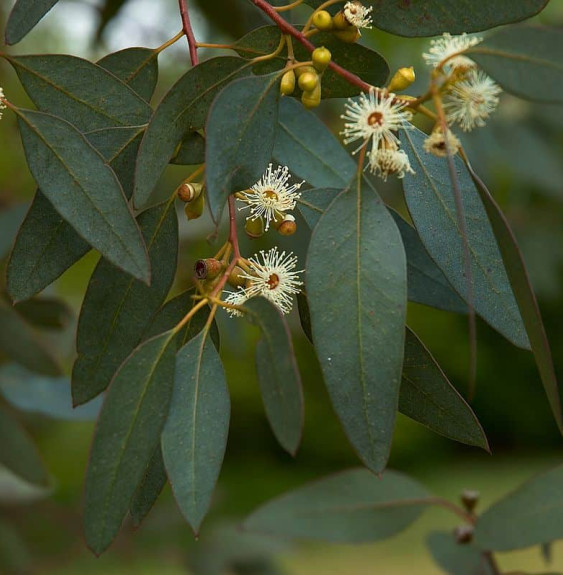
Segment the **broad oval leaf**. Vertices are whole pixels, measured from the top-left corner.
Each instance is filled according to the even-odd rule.
[[[49,11],[59,0],[16,0],[8,18],[5,34],[5,41],[7,45],[12,45],[18,42],[30,32],[35,26]]]
[[[154,278],[150,286],[130,276],[102,259],[98,264],[92,276],[83,302],[78,326],[76,342],[78,356],[74,365],[72,376],[72,392],[74,405],[85,403],[105,390],[114,374],[122,362],[141,341],[142,335],[165,299],[172,284],[176,272],[178,243],[178,225],[173,200],[149,209],[139,215],[138,222],[148,248]]]
[[[233,57],[220,57],[206,61],[191,69],[174,84],[164,97],[153,114],[140,147],[136,168],[134,200],[136,207],[142,207],[146,205],[161,175],[176,151],[177,147],[189,132],[204,127],[208,110],[214,98],[223,87],[237,77],[250,73],[250,68],[245,60]]]
[[[318,539],[326,541],[344,543],[358,543],[378,540],[393,536],[406,528],[422,513],[424,506],[432,503],[432,497],[422,485],[405,475],[387,470],[381,479],[364,469],[352,469],[315,481],[268,502],[254,512],[243,522],[245,530],[284,537]]]
[[[130,514],[133,520],[134,525],[138,527],[142,522],[152,508],[165,485],[167,481],[167,477],[161,450],[160,443],[156,449],[149,463],[144,476],[136,492],[130,508]]]
[[[529,480],[516,490],[494,504],[481,515],[476,523],[475,532],[476,543],[485,548],[495,551],[504,551],[523,548],[563,538],[563,466],[559,466]]]
[[[206,131],[206,170],[207,198],[212,218],[218,223],[229,193],[249,188],[261,177],[272,155],[275,139],[278,114],[279,88],[280,74],[243,78],[234,81],[221,91],[212,105],[207,122]]]
[[[494,572],[482,551],[472,543],[458,544],[452,533],[435,532],[430,534],[427,540],[427,545],[435,562],[449,575],[494,575]]]
[[[502,25],[520,21],[535,15],[545,7],[549,0],[527,0],[523,2],[514,2],[514,0],[488,0],[484,2],[466,3],[450,2],[446,0],[426,0],[422,2],[413,2],[402,0],[370,0],[363,3],[373,5],[372,17],[375,26],[390,33],[408,37],[431,36],[447,32],[454,34],[477,32]],[[319,7],[323,0],[305,0],[308,5]]]
[[[83,132],[100,128],[120,126],[134,126],[147,123],[152,112],[150,106],[135,92],[115,76],[101,66],[75,56],[50,54],[35,56],[5,56],[16,71],[21,82],[29,96],[39,109],[65,119],[70,122],[79,130]]]
[[[246,317],[261,328],[262,336],[256,347],[256,366],[261,393],[267,416],[273,431],[281,446],[292,455],[296,454],[301,439],[303,424],[303,397],[300,376],[294,354],[290,331],[283,317],[275,305],[263,298],[253,298],[245,303],[244,307],[251,311]]]
[[[407,291],[405,254],[399,232],[384,204],[373,189],[355,183],[352,187],[341,192],[324,213],[314,230],[310,242],[306,270],[306,285],[309,298],[313,335],[318,357],[333,405],[352,444],[367,467],[380,473],[385,467],[390,450],[398,401],[403,355]]]
[[[399,400],[399,410],[405,415],[444,436],[469,445],[477,446],[489,451],[487,438],[474,412],[448,379],[426,347],[408,327],[406,333],[404,361]]]
[[[418,130],[402,130],[401,139],[415,173],[406,175],[403,181],[406,203],[421,240],[430,255],[438,265],[454,288],[468,300],[468,280],[464,274],[463,239],[458,224],[455,200],[446,158],[439,158],[424,151],[423,144],[426,135]],[[490,325],[517,346],[529,349],[529,343],[519,311],[490,222],[471,177],[460,159],[456,157],[454,161],[464,209],[473,281],[473,305],[477,313]]]
[[[110,545],[131,505],[134,496],[157,446],[167,415],[173,387],[175,348],[173,341],[173,332],[167,332],[142,344],[129,357],[114,377],[103,405],[94,437],[86,476],[84,502],[84,527],[87,544],[97,556]]]
[[[45,486],[49,484],[49,476],[41,460],[34,444],[23,427],[19,423],[4,406],[0,405],[0,466],[3,466],[19,477],[32,484]]]
[[[170,410],[162,436],[162,451],[167,472],[175,498],[182,513],[196,534],[209,508],[213,491],[219,475],[226,447],[230,415],[230,401],[223,367],[219,356],[205,329],[191,340],[177,353],[174,389]]]
[[[468,55],[473,59],[508,92],[527,99],[540,102],[563,103],[563,61],[561,57],[563,50],[563,30],[555,27],[531,26],[521,26],[504,28],[487,37],[484,41],[468,51]]]
[[[150,279],[150,265],[146,248],[115,173],[108,167],[103,158],[71,124],[55,116],[39,112],[18,110],[17,114],[26,155],[31,172],[42,191],[61,215],[71,224],[80,235],[114,264],[134,276],[148,283]]]

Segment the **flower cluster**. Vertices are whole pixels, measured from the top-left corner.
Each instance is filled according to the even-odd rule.
[[[364,6],[358,1],[348,1],[345,5],[343,11],[344,16],[348,24],[357,28],[372,29],[372,19],[370,15],[373,9],[373,6],[368,8]]]
[[[225,303],[236,306],[241,305],[250,298],[257,296],[263,296],[279,308],[282,313],[286,314],[291,311],[293,302],[292,296],[300,291],[299,286],[303,284],[298,278],[302,270],[294,271],[297,264],[297,257],[291,253],[281,252],[275,247],[266,252],[262,251],[249,259],[250,271],[241,273],[239,277],[246,280],[246,286],[238,288],[237,292],[227,292]],[[232,316],[240,316],[241,312],[236,309],[227,309]]]
[[[345,127],[342,133],[346,144],[361,140],[360,144],[353,153],[357,153],[362,147],[371,145],[368,155],[369,167],[372,173],[376,174],[385,179],[391,174],[395,174],[401,179],[407,172],[414,173],[410,165],[408,157],[405,152],[399,149],[400,142],[396,134],[398,130],[412,127],[409,122],[412,116],[406,109],[407,103],[396,98],[394,94],[381,90],[371,89],[368,95],[362,93],[358,100],[349,99],[345,105],[346,113],[340,117],[345,120]]]
[[[4,104],[3,99],[5,98],[4,93],[2,88],[0,86],[0,118],[1,120],[3,115],[2,110],[7,108],[8,107]]]

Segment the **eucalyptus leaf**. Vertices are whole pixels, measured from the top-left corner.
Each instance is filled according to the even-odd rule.
[[[281,446],[292,455],[296,454],[301,439],[303,424],[303,396],[299,371],[294,354],[290,331],[285,320],[274,304],[263,298],[252,298],[243,305],[251,312],[245,316],[261,328],[262,336],[256,347],[256,365],[261,392],[267,416],[273,431]]]
[[[205,138],[198,132],[189,132],[185,138],[182,141],[171,161],[172,164],[187,165],[191,165],[200,164],[205,162]]]
[[[218,223],[228,197],[232,192],[247,189],[260,179],[271,158],[275,139],[278,114],[279,88],[280,77],[277,73],[267,76],[249,77],[236,80],[223,89],[215,100],[210,110],[206,128],[206,171],[207,199],[212,218]]]
[[[387,470],[381,479],[364,469],[352,469],[321,479],[289,492],[265,504],[252,513],[243,523],[243,528],[248,531],[284,537],[316,539],[341,543],[357,543],[381,540],[393,536],[406,528],[419,517],[425,506],[432,503],[432,498],[423,486],[403,474]]]
[[[32,324],[38,327],[56,329],[61,329],[67,327],[72,317],[72,312],[68,305],[62,300],[55,298],[37,297],[19,303],[15,305],[16,311],[25,319]]]
[[[84,501],[84,527],[87,544],[97,556],[110,545],[131,505],[134,496],[157,446],[167,417],[173,387],[175,347],[173,343],[173,332],[167,332],[142,344],[131,354],[112,380],[101,411],[93,441],[86,477]]]
[[[455,540],[453,534],[438,532],[432,532],[427,539],[427,545],[435,561],[444,571],[450,575],[494,575],[494,572],[485,557],[482,551],[472,543],[459,544]]]
[[[219,356],[209,337],[206,329],[186,344],[177,354],[174,390],[168,418],[162,436],[162,451],[167,472],[175,498],[182,513],[196,534],[209,508],[213,491],[219,475],[226,447],[230,414],[230,401],[223,367]]]
[[[407,295],[405,254],[399,232],[384,204],[373,189],[356,183],[341,193],[322,215],[311,236],[306,269],[306,286],[309,299],[313,336],[318,357],[333,405],[352,444],[367,467],[377,473],[385,468],[391,445],[395,418],[398,402],[404,343],[404,329]]]
[[[18,42],[30,32],[35,26],[49,11],[59,0],[16,0],[9,15],[5,33],[5,41],[7,45],[12,45]]]
[[[14,241],[17,232],[23,220],[28,209],[27,204],[17,204],[7,208],[0,212],[0,259],[4,257],[8,252]]]

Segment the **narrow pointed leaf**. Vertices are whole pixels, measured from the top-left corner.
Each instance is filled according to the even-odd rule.
[[[268,502],[250,515],[243,523],[245,530],[284,537],[318,539],[325,541],[344,543],[357,543],[380,540],[394,535],[403,530],[419,517],[425,506],[431,504],[431,496],[422,485],[405,475],[389,470],[380,479],[365,469],[351,469],[310,483]]]
[[[482,551],[472,543],[460,544],[456,542],[453,534],[440,532],[435,532],[430,534],[427,540],[427,545],[435,562],[449,575],[495,575],[492,570]]]
[[[563,49],[563,29],[552,27],[523,25],[521,26],[504,28],[487,37],[484,41],[470,50],[470,56],[492,77],[499,83],[504,90],[523,98],[542,102],[563,103],[563,62],[561,56]]]
[[[12,45],[18,42],[30,32],[35,26],[49,11],[59,0],[16,0],[16,1],[10,13],[6,26],[5,37],[5,41],[7,45]]]
[[[140,148],[136,168],[134,202],[137,207],[142,207],[147,204],[156,185],[164,170],[175,153],[178,146],[189,132],[204,127],[209,106],[222,88],[234,79],[250,72],[247,62],[239,58],[230,57],[212,58],[191,69],[174,84],[159,104],[151,119]]]
[[[208,510],[221,467],[226,447],[230,414],[230,401],[223,366],[217,352],[205,329],[179,350],[176,360],[176,373],[173,396],[169,415],[162,436],[162,451],[167,472],[175,498],[182,513],[196,534]]]
[[[16,71],[26,91],[39,110],[51,113],[70,122],[79,130],[83,132],[100,128],[120,126],[135,126],[147,123],[152,112],[150,106],[135,92],[115,76],[100,66],[86,60],[71,55],[50,55],[34,56],[6,56]]]
[[[470,172],[473,178],[497,240],[512,288],[518,304],[544,388],[554,416],[559,428],[563,433],[563,419],[559,388],[555,373],[550,349],[539,308],[522,255],[519,249],[512,231],[503,213],[482,181],[469,165]]]
[[[132,275],[146,282],[150,280],[150,264],[140,232],[115,174],[107,165],[102,157],[72,125],[57,117],[39,112],[19,110],[18,115],[20,129],[28,163],[35,179],[42,191],[58,211],[88,243],[97,249],[109,260]]]
[[[415,129],[403,131],[401,135],[403,146],[408,155],[415,174],[408,174],[403,180],[406,203],[421,240],[430,255],[438,265],[454,288],[467,300],[468,280],[464,275],[463,240],[458,224],[455,202],[446,158],[439,158],[424,151],[423,144],[426,135]],[[522,348],[529,348],[529,343],[520,314],[487,213],[471,178],[461,160],[455,157],[455,165],[463,202],[470,256],[470,262],[473,279],[474,308],[482,318],[511,342]]]
[[[173,200],[148,209],[137,218],[149,252],[154,278],[150,286],[133,278],[104,260],[99,262],[91,278],[83,303],[78,326],[76,343],[78,356],[74,365],[72,376],[73,401],[75,405],[85,403],[105,390],[114,374],[123,361],[141,341],[142,336],[165,299],[174,279],[177,264],[178,234],[177,218]]]
[[[212,105],[206,127],[206,178],[208,203],[213,219],[218,222],[229,194],[248,188],[260,179],[271,158],[275,140],[278,109],[280,75],[274,75],[243,78],[236,80],[223,89]]]
[[[261,328],[262,336],[256,347],[256,365],[261,392],[267,416],[273,431],[281,446],[291,454],[295,455],[301,439],[303,424],[303,397],[300,376],[294,354],[290,331],[285,320],[275,305],[263,298],[254,298],[243,304],[250,312],[246,317]]]
[[[372,188],[356,184],[340,193],[324,213],[314,230],[311,238],[306,269],[306,284],[310,307],[313,335],[318,357],[332,402],[347,435],[363,462],[374,472],[381,472],[385,467],[390,450],[398,401],[404,344],[404,329],[407,295],[405,254],[399,232],[384,204]]]
[[[175,346],[171,344],[174,334],[167,332],[142,344],[129,357],[115,376],[105,399],[94,436],[85,484],[84,509],[84,527],[87,544],[98,556],[110,545],[131,505],[132,500],[158,444],[167,415],[173,387]]]
[[[45,469],[34,444],[23,427],[19,423],[4,406],[0,405],[0,466],[4,466],[13,473],[26,481],[33,484],[46,486],[49,482],[49,476]]]
[[[529,480],[516,490],[491,506],[479,517],[475,529],[476,543],[494,551],[504,551],[523,548],[563,538],[563,466],[559,466]]]
[[[155,504],[167,481],[167,477],[161,450],[160,443],[154,453],[145,472],[143,479],[136,492],[130,508],[130,513],[135,526],[139,526]]]

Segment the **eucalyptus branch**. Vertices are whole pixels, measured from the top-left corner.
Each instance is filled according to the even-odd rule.
[[[196,66],[198,63],[197,44],[191,24],[187,2],[187,0],[178,0],[183,27],[183,30],[187,38],[192,66]]]

